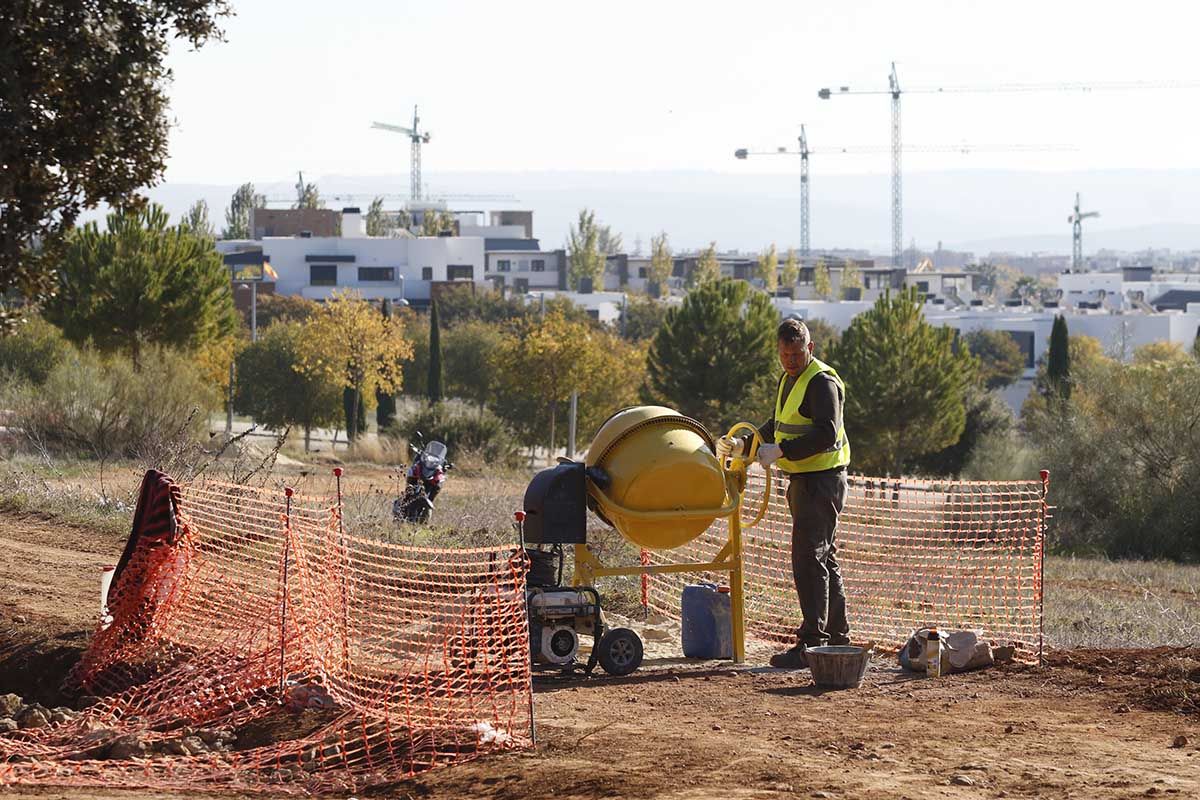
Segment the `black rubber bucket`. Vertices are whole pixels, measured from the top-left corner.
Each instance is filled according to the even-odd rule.
[[[858,688],[866,673],[870,662],[871,650],[852,646],[821,646],[807,648],[805,652],[814,682],[818,687],[835,689]]]

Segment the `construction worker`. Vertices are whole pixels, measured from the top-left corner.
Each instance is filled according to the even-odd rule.
[[[828,644],[837,645],[850,643],[842,578],[836,556],[835,531],[847,492],[846,469],[850,460],[850,447],[843,427],[844,385],[834,369],[813,356],[814,345],[807,327],[801,320],[788,318],[778,328],[778,353],[784,372],[778,386],[774,416],[761,427],[757,461],[766,467],[773,465],[788,479],[787,499],[793,522],[791,548],[793,575],[803,619],[795,646],[770,658],[771,666],[796,669],[807,667],[806,648]],[[717,444],[717,457],[737,456],[748,451],[748,437],[722,437]]]

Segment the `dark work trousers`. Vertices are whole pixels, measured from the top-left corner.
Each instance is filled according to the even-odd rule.
[[[846,613],[846,602],[840,568],[836,558],[835,530],[847,493],[847,483],[845,471],[822,474],[800,474],[791,476],[787,493],[789,508],[793,519],[792,540],[792,558],[793,574],[803,618],[802,626],[797,631],[798,642],[807,646],[849,643],[849,628]]]

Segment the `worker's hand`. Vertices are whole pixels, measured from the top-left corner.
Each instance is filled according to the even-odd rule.
[[[741,438],[726,436],[722,436],[716,443],[715,452],[719,460],[724,461],[729,458],[741,456],[744,448],[744,443]]]
[[[759,446],[757,453],[757,462],[764,467],[769,467],[783,455],[782,449],[779,445],[772,443],[765,443]]]

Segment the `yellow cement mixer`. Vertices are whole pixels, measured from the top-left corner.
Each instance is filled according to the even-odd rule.
[[[518,515],[530,564],[528,587],[532,660],[535,668],[584,669],[589,672],[599,663],[610,674],[622,675],[634,671],[642,661],[642,643],[634,632],[625,628],[605,631],[600,612],[601,599],[593,584],[598,577],[673,572],[725,571],[729,572],[735,661],[744,659],[743,592],[741,550],[741,504],[747,465],[754,460],[759,442],[755,427],[741,422],[729,432],[750,431],[753,443],[746,455],[721,463],[715,455],[714,438],[700,422],[663,406],[637,406],[616,412],[600,427],[583,462],[561,460],[557,466],[537,473],[525,493],[524,512]],[[672,550],[690,542],[721,518],[728,519],[728,541],[712,561],[610,567],[603,565],[587,545],[587,512],[588,508],[632,543],[651,550]],[[563,545],[574,545],[575,572],[570,587],[563,585]],[[576,664],[580,634],[595,636],[595,644],[585,666]],[[753,524],[759,522],[766,510],[769,486]]]

